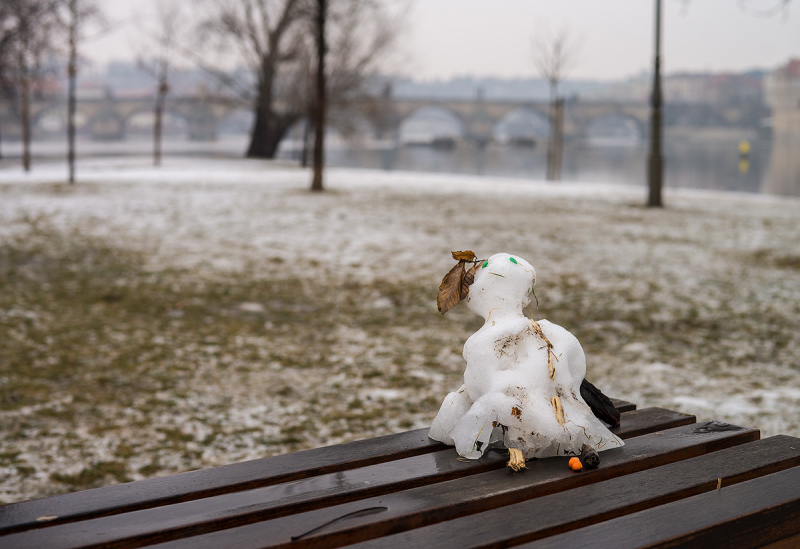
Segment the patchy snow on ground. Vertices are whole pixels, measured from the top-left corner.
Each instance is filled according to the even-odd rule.
[[[87,160],[79,163],[77,186],[65,185],[63,164],[37,165],[28,175],[13,167],[0,171],[0,502],[10,502],[77,489],[212,466],[430,425],[444,396],[461,385],[464,366],[460,347],[482,322],[461,305],[442,318],[435,306],[439,281],[452,265],[450,250],[473,249],[481,258],[502,251],[526,257],[537,269],[538,316],[560,324],[577,335],[587,353],[587,377],[607,393],[646,406],[660,406],[762,429],[764,435],[800,433],[800,200],[757,195],[667,189],[665,210],[644,209],[644,189],[627,186],[335,169],[326,172],[326,193],[309,194],[309,172],[276,162],[169,158],[161,168],[151,168],[143,157]]]

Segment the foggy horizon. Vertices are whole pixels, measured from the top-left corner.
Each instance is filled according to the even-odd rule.
[[[565,28],[579,45],[574,68],[565,75],[567,80],[615,81],[639,77],[650,72],[653,54],[654,1],[632,2],[628,0],[611,0],[600,5],[582,0],[566,0],[555,6],[543,1],[503,0],[490,9],[477,0],[419,0],[410,3],[402,20],[402,28],[393,59],[383,69],[382,73],[411,78],[419,82],[447,81],[458,77],[514,79],[526,79],[539,77],[533,61],[533,41],[538,37],[552,36]],[[800,55],[800,13],[794,2],[770,16],[758,16],[752,11],[777,5],[774,0],[748,0],[748,12],[733,2],[722,6],[699,0],[687,1],[664,1],[662,8],[662,72],[667,75],[681,73],[740,73],[755,70],[773,70]],[[83,42],[81,53],[97,70],[112,61],[131,61],[142,53],[143,29],[155,19],[154,2],[120,0],[100,3],[114,30]],[[237,64],[235,56],[227,56],[225,64],[231,67]],[[203,11],[193,6],[193,16]]]

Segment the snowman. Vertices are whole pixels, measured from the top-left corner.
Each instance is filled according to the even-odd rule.
[[[546,320],[535,321],[524,316],[522,308],[529,304],[536,277],[534,268],[524,259],[504,253],[495,254],[485,261],[475,260],[473,252],[453,252],[459,263],[445,278],[440,288],[439,305],[443,313],[463,299],[470,310],[486,319],[484,325],[466,341],[463,352],[466,368],[462,388],[447,395],[429,431],[430,438],[454,446],[461,456],[471,459],[480,458],[489,448],[506,446],[510,452],[509,466],[516,471],[525,467],[525,459],[558,456],[579,456],[585,444],[599,452],[624,445],[595,414],[581,395],[582,383],[585,395],[593,401],[598,394],[613,409],[607,398],[584,380],[586,369],[585,355],[576,337],[563,328]],[[474,266],[465,273],[463,265],[471,261]],[[587,395],[587,386],[597,393]]]

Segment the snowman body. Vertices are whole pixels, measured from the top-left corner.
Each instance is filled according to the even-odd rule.
[[[476,460],[490,447],[503,446],[520,450],[526,459],[580,454],[582,445],[587,444],[600,451],[624,445],[593,413],[580,395],[580,386],[586,371],[585,355],[577,339],[564,328],[544,320],[534,323],[523,315],[522,308],[528,304],[535,280],[535,270],[524,258],[496,253],[478,268],[466,299],[468,308],[486,319],[485,325],[466,341],[463,354],[466,364],[463,387],[446,397],[430,429],[430,438],[456,447],[459,455]]]

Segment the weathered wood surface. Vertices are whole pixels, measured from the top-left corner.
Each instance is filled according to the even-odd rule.
[[[362,548],[416,547],[428,545],[440,548],[466,549],[478,547],[500,547],[518,544],[603,521],[705,492],[715,491],[719,478],[726,486],[800,465],[800,440],[781,436],[741,445],[647,470],[530,500],[514,505],[375,540],[356,546]],[[560,547],[575,547],[571,541]],[[628,535],[633,535],[636,529],[627,529]],[[607,539],[594,537],[595,542]]]
[[[694,417],[658,408],[638,409],[628,402],[614,401],[623,412],[621,426],[612,430],[627,442],[624,447],[602,452],[599,469],[570,472],[566,457],[530,461],[526,472],[514,474],[504,467],[507,456],[494,451],[475,461],[460,460],[454,450],[428,439],[426,429],[200,471],[0,507],[0,548],[155,547],[161,548],[366,547],[429,546],[464,549],[474,547],[625,547],[720,546],[787,548],[800,541],[800,440],[782,435],[761,441],[757,430],[714,422],[695,423]]]
[[[316,449],[159,478],[95,489],[0,507],[0,533],[38,527],[37,517],[58,515],[56,522],[64,522],[152,507],[256,488],[333,472],[342,471],[446,449],[444,445],[428,438],[426,428],[413,431]]]
[[[771,549],[797,549],[800,538],[800,466],[727,487],[671,503],[522,546],[526,548],[546,549],[614,547],[620,549],[630,549],[643,547],[662,548],[674,547],[689,548],[730,547],[745,549],[767,546]],[[800,448],[798,439],[793,439],[795,448]]]
[[[446,446],[428,438],[428,428],[412,431],[251,461],[174,475],[166,478],[152,479],[29,501],[0,507],[0,535],[41,527],[38,517],[58,517],[47,524],[51,525],[144,509],[257,488],[335,472],[348,470],[444,450]],[[660,421],[652,413],[641,419],[629,415],[629,424],[621,427],[635,429],[649,421]],[[636,411],[636,405],[623,400],[611,399],[620,412]],[[674,426],[678,413],[671,412],[660,417]],[[695,421],[689,415],[687,421]]]
[[[603,452],[603,462],[598,470],[577,474],[569,470],[566,457],[545,459],[529,463],[527,472],[515,475],[503,469],[409,490],[230,529],[223,534],[219,532],[175,541],[163,547],[207,548],[218,547],[223,539],[229,539],[237,548],[270,547],[335,547],[388,535],[504,506],[513,506],[523,501],[657,467],[758,439],[758,431],[740,427],[722,430],[708,429],[706,423],[669,429],[627,440],[625,446]],[[339,520],[325,528],[296,540],[291,540],[313,529]],[[376,512],[357,515],[368,510]]]
[[[503,468],[507,458],[496,452],[489,453],[484,459],[473,461],[459,461],[452,447],[441,451],[360,468],[332,473],[246,491],[209,497],[193,501],[89,520],[61,526],[51,524],[47,530],[33,530],[29,535],[19,534],[8,539],[21,547],[26,546],[34,547],[46,539],[57,537],[51,547],[80,547],[84,542],[83,531],[106,531],[104,536],[93,535],[93,540],[118,543],[123,539],[148,538],[170,539],[189,532],[211,531],[259,521],[392,492]],[[658,408],[651,408],[623,413],[625,420],[614,432],[623,439],[647,429],[653,430],[664,429],[694,421],[694,417]]]

